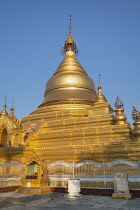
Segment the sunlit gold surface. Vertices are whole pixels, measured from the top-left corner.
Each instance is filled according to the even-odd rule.
[[[115,124],[125,124],[126,122],[126,116],[124,114],[124,110],[122,109],[118,109],[114,111],[117,113],[116,114],[114,118],[114,120]]]
[[[75,57],[75,53],[73,48],[73,40],[71,36],[69,36],[65,43],[68,43],[68,45],[66,48],[65,57],[58,68],[57,69],[54,74],[48,81],[46,85],[46,91],[45,91],[43,104],[39,107],[46,105],[47,105],[47,102],[52,102],[57,101],[58,104],[60,100],[66,100],[74,100],[76,99],[78,104],[78,100],[83,100],[83,104],[85,99],[85,101],[87,101],[91,102],[95,98],[96,94],[94,83],[92,79],[88,76],[86,72]],[[69,45],[71,42],[72,46],[70,45]]]
[[[68,163],[76,163],[87,160],[91,160],[97,163],[103,163],[103,167],[89,166],[82,166],[80,173],[76,167],[77,174],[83,177],[86,172],[95,177],[105,177],[104,164],[120,160],[131,161],[138,164],[140,160],[140,122],[138,119],[132,127],[126,120],[123,107],[123,103],[118,98],[116,104],[116,110],[114,111],[103,94],[100,83],[98,86],[98,93],[96,94],[94,83],[91,78],[89,78],[87,74],[75,57],[77,50],[76,44],[70,33],[64,45],[64,49],[65,57],[54,74],[48,81],[46,85],[46,89],[43,103],[28,116],[23,117],[20,121],[16,119],[13,107],[9,116],[5,104],[3,110],[0,115],[0,143],[2,143],[0,150],[0,163],[16,161],[25,165],[24,170],[27,174],[27,169],[28,163],[32,161],[41,162],[46,161],[47,164],[52,163],[59,160]],[[113,178],[116,173],[121,172],[127,173],[129,177],[139,177],[139,166],[133,167],[124,163],[106,167],[107,177]],[[53,169],[47,169],[46,172],[54,176],[64,177],[71,168],[66,167],[54,166]],[[99,181],[93,182],[84,181],[80,183],[82,187],[100,187],[113,188],[113,180],[105,184]],[[49,180],[42,181],[42,170],[46,167],[42,166],[39,170],[39,175],[38,180],[32,182],[32,186],[37,188],[34,192],[43,192],[42,183],[44,187]],[[56,187],[60,186],[67,187],[67,181],[52,180],[51,184]],[[24,176],[22,183],[22,192],[33,192],[34,189],[25,189],[27,185],[27,181]],[[134,181],[130,183],[131,188],[140,189],[139,182]],[[10,139],[11,144],[4,147],[7,138]],[[8,174],[11,175],[15,170],[9,169]]]
[[[135,140],[140,140],[140,120],[138,120],[132,124],[134,124],[134,130],[132,132],[133,136],[137,139]]]

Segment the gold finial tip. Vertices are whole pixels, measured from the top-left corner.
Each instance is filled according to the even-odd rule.
[[[7,109],[6,101],[7,97],[8,96],[4,96],[5,100],[5,102],[3,106],[3,111],[0,113],[3,115],[8,115],[6,108]]]
[[[98,90],[102,90],[101,83],[100,85],[101,78],[101,74],[100,72],[99,76],[98,89]]]
[[[70,20],[69,31],[68,36],[64,44],[63,49],[63,53],[66,55],[71,55],[71,53],[67,53],[69,50],[69,52],[73,51],[75,54],[79,52],[78,51],[76,45],[76,44],[72,36],[72,32],[71,19],[72,16],[70,14]]]
[[[14,106],[14,98],[12,98],[12,106]]]
[[[99,74],[99,84],[100,86],[100,82],[101,74]]]
[[[72,32],[71,19],[72,21],[72,15],[70,13],[70,21],[69,30],[69,34],[73,33]]]
[[[5,101],[5,105],[7,101],[7,96],[5,95],[4,97]]]
[[[10,114],[13,115],[14,115],[14,109],[15,111],[14,106],[14,98],[12,98],[12,107],[10,109]]]
[[[102,88],[100,84],[98,86],[98,91],[100,89],[101,91]]]

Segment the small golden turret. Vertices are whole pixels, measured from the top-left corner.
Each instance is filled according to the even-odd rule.
[[[12,103],[12,107],[10,108],[10,112],[9,117],[12,121],[17,122],[17,119],[14,113],[14,109],[15,111],[14,106],[14,99],[13,97]]]
[[[7,109],[7,105],[5,104],[4,103],[3,110],[1,113],[2,116],[8,115]]]
[[[7,96],[5,96],[5,104],[3,105],[3,109],[1,113],[2,116],[4,116],[8,115],[6,102],[7,98]]]
[[[132,115],[132,119],[136,122],[133,123],[134,127],[134,131],[133,129],[132,132],[133,137],[138,138],[139,140],[140,136],[140,113],[133,105]]]
[[[9,116],[14,116],[14,110],[15,110],[13,105],[10,109],[10,113]]]
[[[102,92],[102,88],[100,84],[100,83],[99,81],[98,88],[98,92],[96,96],[93,101],[93,106],[92,106],[90,110],[89,108],[89,116],[102,115],[106,115],[107,117],[108,113],[110,117],[111,116],[113,112],[113,110],[110,105],[107,101],[106,97],[104,96]]]
[[[10,111],[9,118],[14,121],[16,121],[17,120],[15,115],[14,114],[14,110],[15,110],[13,105],[10,109]]]
[[[114,117],[114,123],[117,125],[121,125],[126,124],[126,117],[124,113],[123,105],[124,105],[120,99],[119,98],[118,96],[116,99],[116,101],[114,105],[116,108],[115,113],[116,111],[116,115]]]
[[[98,86],[98,92],[96,97],[93,102],[95,104],[99,102],[107,102],[106,98],[105,97],[102,92],[102,88],[100,84]]]

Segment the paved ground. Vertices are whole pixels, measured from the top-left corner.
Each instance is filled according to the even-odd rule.
[[[82,195],[79,197],[75,199],[70,198],[65,194],[61,193],[45,194],[22,194],[14,192],[7,192],[5,193],[0,193],[0,209],[3,210],[7,209],[12,210],[21,210],[25,209],[32,210],[93,210],[91,209],[100,210],[140,210],[140,198],[133,198],[132,200],[116,199],[111,198],[113,197],[104,196]]]

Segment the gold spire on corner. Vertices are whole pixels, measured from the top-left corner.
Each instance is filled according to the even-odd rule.
[[[11,108],[10,107],[10,112],[9,117],[15,117],[14,113],[14,109],[15,111],[13,104]]]
[[[132,119],[136,122],[138,120],[140,120],[140,113],[133,105],[132,115]]]
[[[114,117],[114,121],[116,125],[120,125],[121,123],[121,125],[126,123],[126,119],[127,119],[124,113],[123,105],[124,105],[121,100],[120,100],[118,96],[117,95],[116,101],[114,105],[116,108],[115,113],[116,111],[116,115]]]
[[[14,116],[14,110],[15,110],[13,105],[10,109],[10,114],[13,114]]]
[[[124,105],[118,96],[117,96],[114,106],[118,109],[122,108],[120,109],[122,109]]]
[[[5,100],[5,102],[3,106],[3,111],[2,109],[1,115],[6,116],[4,115],[8,115],[6,102],[7,100],[7,96],[4,96]]]
[[[140,112],[133,106],[132,114],[132,118],[134,121],[133,126],[134,124],[134,129],[132,130],[132,134],[134,138],[140,140]]]
[[[93,102],[94,104],[100,102],[107,102],[106,98],[105,97],[102,92],[102,88],[100,84],[98,86],[98,92],[96,97]]]
[[[7,105],[5,104],[4,103],[3,110],[1,113],[1,115],[8,115],[7,109]]]

